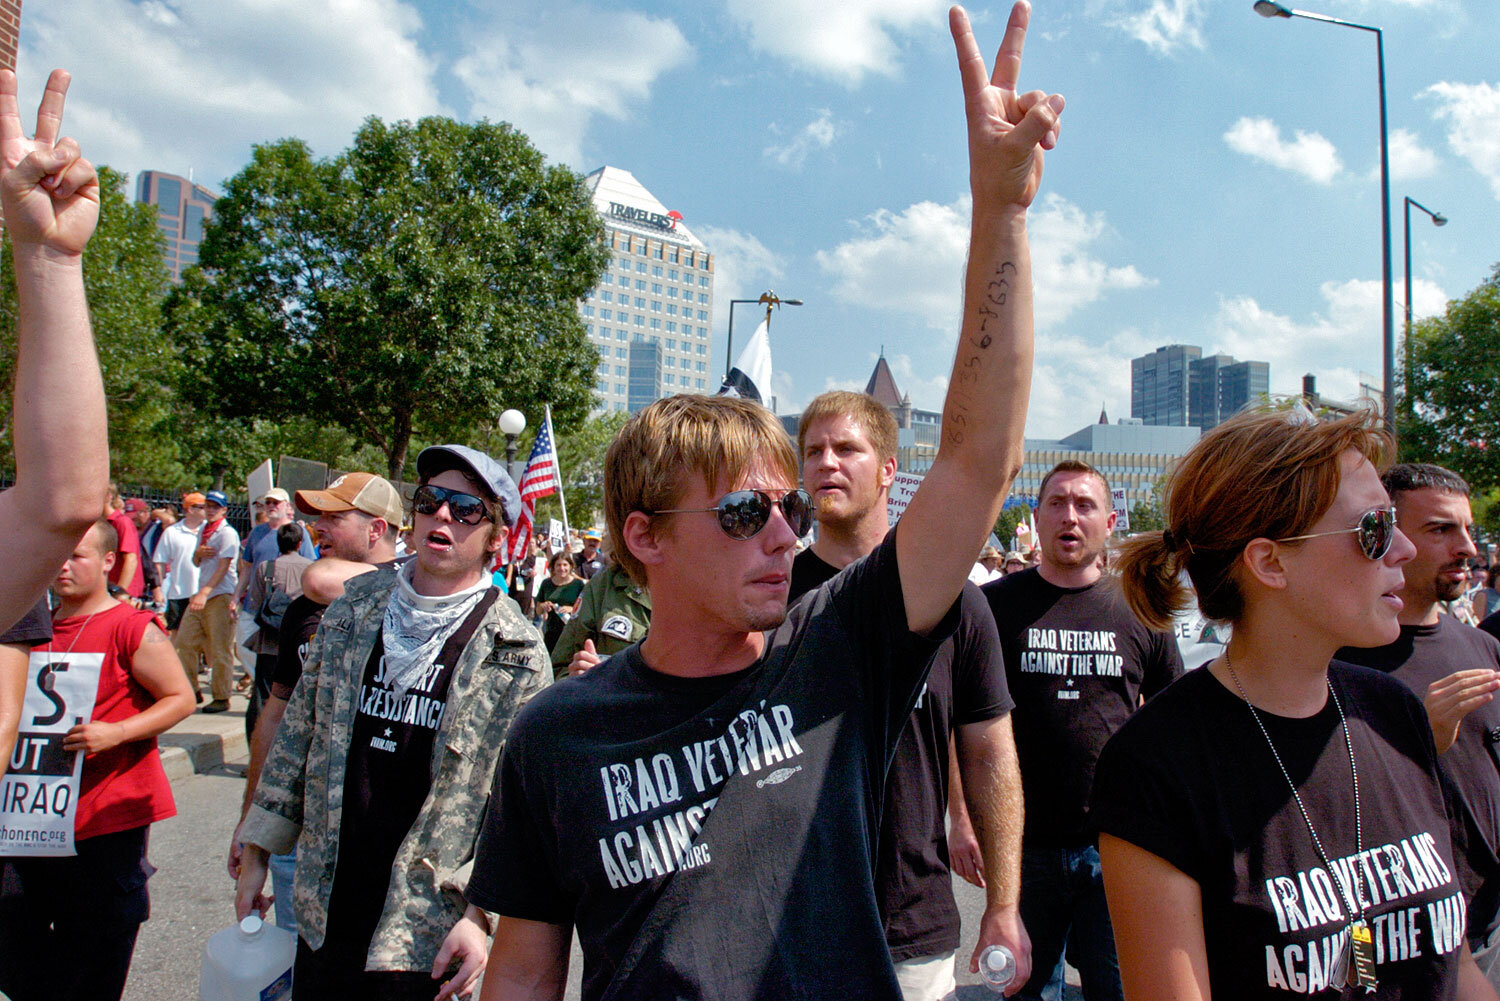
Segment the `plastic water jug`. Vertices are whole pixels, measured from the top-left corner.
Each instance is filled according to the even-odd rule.
[[[291,1001],[292,970],[296,949],[296,935],[266,923],[252,913],[235,925],[217,932],[206,943],[202,962],[200,981],[200,1001]]]
[[[1002,993],[1014,980],[1017,970],[1014,956],[1008,948],[1002,945],[991,945],[982,952],[979,961],[981,979],[991,992]]]

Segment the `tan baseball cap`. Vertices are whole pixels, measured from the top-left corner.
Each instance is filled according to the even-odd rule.
[[[286,490],[279,487],[273,487],[260,497],[255,500],[262,501],[269,499],[277,500],[289,503],[291,499]]]
[[[403,501],[395,487],[387,479],[368,473],[356,472],[342,475],[323,490],[297,490],[295,496],[295,505],[299,511],[310,515],[355,510],[383,519],[391,526],[398,527],[403,524],[405,516]]]

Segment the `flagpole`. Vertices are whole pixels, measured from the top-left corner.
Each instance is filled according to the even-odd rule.
[[[560,453],[558,442],[553,429],[549,403],[544,405],[544,418],[546,422],[547,433],[552,445],[554,454],[557,458],[557,482],[556,491],[562,515],[565,545],[571,549],[570,529],[564,493]]]

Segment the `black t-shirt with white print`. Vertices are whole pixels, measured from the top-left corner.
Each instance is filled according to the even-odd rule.
[[[447,705],[448,688],[454,668],[484,616],[501,592],[488,588],[443,645],[430,669],[421,676],[398,702],[386,676],[383,638],[376,642],[362,678],[346,766],[338,858],[330,901],[324,954],[343,956],[363,967],[368,947],[383,909],[395,856],[425,802],[431,785],[433,748]]]
[[[1472,849],[1460,860],[1470,901],[1468,919],[1470,940],[1484,939],[1500,922],[1500,868],[1496,856],[1500,843],[1500,702],[1491,701],[1470,711],[1461,721],[1456,741],[1439,759],[1459,791],[1481,835],[1468,841]],[[1447,615],[1439,615],[1436,625],[1404,625],[1396,642],[1375,649],[1345,648],[1336,653],[1338,659],[1387,672],[1407,685],[1421,699],[1430,685],[1457,671],[1480,668],[1500,670],[1500,641]]]
[[[1011,695],[1017,706],[1013,724],[1025,800],[1025,842],[1028,847],[1078,846],[1089,842],[1086,813],[1096,760],[1104,744],[1136,710],[1142,698],[1149,699],[1183,673],[1181,654],[1171,632],[1151,631],[1132,615],[1115,578],[1105,577],[1083,588],[1062,588],[1049,582],[1033,567],[983,586],[1000,636]]]
[[[957,622],[953,610],[928,638],[908,632],[892,532],[878,549],[792,608],[755,665],[725,676],[682,678],[655,672],[642,659],[639,646],[630,647],[578,678],[566,678],[538,694],[513,723],[498,771],[496,803],[485,823],[467,896],[471,903],[507,916],[577,927],[584,958],[582,997],[588,1001],[646,998],[718,1000],[846,997],[895,1001],[900,997],[875,900],[872,873],[886,769],[937,647]]]
[[[1358,776],[1360,836],[1356,843],[1353,775],[1334,699],[1310,718],[1294,719],[1257,711],[1297,790],[1334,870],[1320,858],[1288,781],[1245,702],[1206,670],[1193,671],[1150,702],[1109,741],[1099,762],[1090,816],[1097,828],[1158,856],[1199,883],[1211,994],[1239,999],[1326,998],[1449,999],[1455,996],[1457,967],[1465,938],[1465,905],[1454,862],[1465,828],[1454,820],[1457,794],[1441,775],[1422,703],[1400,682],[1370,669],[1333,662],[1329,673],[1346,713]],[[1342,974],[1352,910],[1339,888],[1342,879],[1357,896],[1372,934],[1379,990],[1372,995],[1344,985]]]
[[[1013,709],[994,621],[978,587],[966,582],[960,601],[960,617],[955,634],[943,642],[932,662],[927,681],[900,736],[887,778],[875,868],[876,895],[893,961],[944,954],[959,947],[961,920],[953,893],[946,823],[949,790],[948,747],[953,727],[995,719]],[[794,559],[790,601],[836,576],[839,571],[808,548]]]

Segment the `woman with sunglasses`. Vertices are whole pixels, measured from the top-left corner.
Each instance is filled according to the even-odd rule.
[[[576,612],[586,581],[575,575],[572,555],[567,550],[561,550],[551,556],[548,562],[549,577],[541,582],[538,589],[536,607],[537,613],[544,617],[543,636],[549,650],[555,645],[568,618]]]
[[[1186,455],[1168,483],[1166,532],[1145,533],[1125,544],[1118,563],[1128,601],[1144,623],[1162,629],[1190,597],[1178,574],[1185,569],[1205,616],[1234,626],[1225,654],[1181,679],[1140,710],[1105,747],[1096,775],[1092,808],[1126,996],[1135,999],[1338,997],[1494,999],[1468,951],[1463,932],[1464,900],[1453,858],[1463,851],[1464,831],[1440,773],[1425,710],[1417,696],[1386,674],[1331,661],[1337,648],[1384,645],[1397,637],[1401,564],[1414,556],[1376,471],[1392,444],[1371,412],[1319,423],[1303,412],[1258,411],[1238,416],[1212,430]]]

